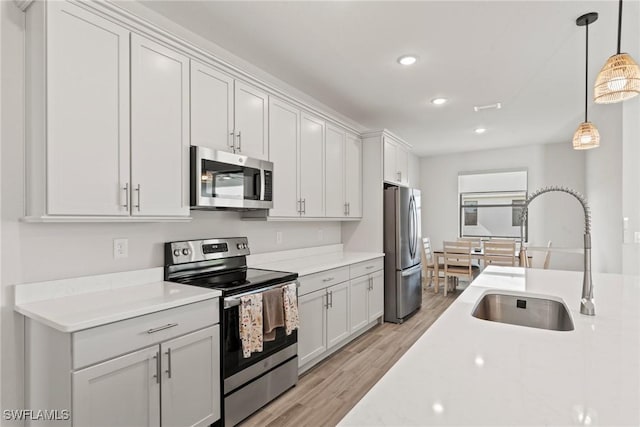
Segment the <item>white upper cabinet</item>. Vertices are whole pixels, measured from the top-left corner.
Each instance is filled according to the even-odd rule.
[[[412,153],[409,153],[409,164],[408,177],[409,175],[408,185],[409,187],[416,188],[420,187],[420,158]]]
[[[274,207],[270,210],[269,215],[277,217],[298,217],[300,213],[300,208],[298,186],[298,158],[300,134],[300,110],[284,102],[272,97],[270,101],[269,128],[269,160],[274,163],[273,190],[273,201]]]
[[[362,164],[362,141],[355,135],[347,133],[345,143],[345,202],[347,206],[347,216],[357,218],[362,217],[362,177],[363,173]]]
[[[33,2],[27,11],[26,25],[27,81],[27,220],[44,221],[110,221],[127,220],[148,221],[184,219],[189,217],[188,185],[189,87],[189,63],[187,57],[162,45],[132,33],[112,20],[93,13],[89,8],[71,2]]]
[[[129,32],[122,28],[75,5],[60,1],[48,2],[46,52],[36,46],[29,50],[31,77],[36,78],[35,73],[45,71],[42,62],[46,60],[46,96],[38,90],[43,87],[29,82],[27,88],[31,118],[36,119],[27,128],[28,137],[34,144],[33,151],[42,149],[40,155],[46,154],[46,167],[42,164],[32,164],[34,175],[45,173],[46,189],[46,213],[50,215],[128,215],[125,187],[129,187]],[[31,23],[36,25],[37,16],[31,16]],[[39,178],[30,176],[36,186]],[[46,98],[46,111],[42,109]],[[45,8],[41,3],[37,8]]]
[[[386,135],[383,138],[384,172],[384,181],[404,186],[408,186],[409,182],[409,153],[403,144]]]
[[[247,156],[265,160],[268,158],[269,150],[268,130],[269,102],[267,93],[252,86],[236,80],[235,85],[235,140],[236,152]]]
[[[307,113],[302,113],[301,120],[300,161],[300,193],[301,215],[308,217],[323,217],[325,214],[324,197],[324,153],[325,121]]]
[[[188,58],[172,50],[140,36],[132,35],[131,44],[131,118],[132,122],[131,137],[131,172],[132,183],[131,194],[132,214],[151,216],[174,215],[189,215],[188,188],[189,147],[188,138],[189,108],[189,62]]]
[[[325,162],[326,166],[325,175],[325,185],[326,217],[343,217],[347,215],[347,209],[344,192],[345,188],[345,131],[327,124],[326,130],[325,149]]]
[[[201,146],[213,149],[229,151],[233,151],[234,137],[234,79],[227,75],[213,68],[195,61],[191,61],[191,145]]]

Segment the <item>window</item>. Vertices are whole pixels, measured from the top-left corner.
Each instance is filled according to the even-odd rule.
[[[521,226],[520,218],[527,195],[527,170],[508,170],[498,171],[463,173],[459,174],[458,179],[459,211],[459,237],[487,238],[495,237],[508,238],[520,238]],[[527,232],[525,223],[525,238]]]

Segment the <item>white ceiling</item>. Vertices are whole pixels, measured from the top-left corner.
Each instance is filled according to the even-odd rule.
[[[590,28],[590,91],[597,72],[616,48],[617,0],[595,2],[581,1],[315,1],[144,1],[146,6],[248,61],[370,129],[388,128],[412,144],[416,153],[422,155],[532,144],[570,141],[573,133],[583,119],[584,89],[585,29],[575,25],[575,19],[583,13],[595,11],[601,16]],[[624,4],[622,51],[629,51],[636,59],[640,35],[639,0],[627,0]],[[418,54],[419,62],[411,67],[401,67],[395,60],[404,53]],[[472,106],[502,102],[502,110],[474,112]],[[440,95],[451,101],[443,107],[434,107],[428,101]],[[480,125],[489,129],[483,136],[474,134],[473,129]],[[590,111],[606,107],[590,102]]]

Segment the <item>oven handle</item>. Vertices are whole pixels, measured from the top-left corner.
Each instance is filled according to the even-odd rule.
[[[295,283],[298,289],[300,285],[296,279],[294,282],[283,283],[263,288],[256,289],[251,291],[235,295],[231,297],[224,298],[224,305],[223,307],[225,310],[240,305],[240,297],[257,293],[265,292],[266,291],[280,287],[283,287],[291,283]]]

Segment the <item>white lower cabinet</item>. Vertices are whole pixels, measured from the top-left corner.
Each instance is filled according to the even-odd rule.
[[[379,270],[376,272],[355,278],[350,281],[350,315],[351,317],[350,332],[354,333],[360,330],[382,316],[384,311],[384,285],[383,272]]]
[[[299,277],[299,314],[300,324],[298,334],[298,352],[300,373],[305,371],[340,347],[374,325],[383,315],[384,302],[383,257],[371,260]]]
[[[218,299],[212,299],[70,333],[61,332],[31,319],[26,319],[25,330],[26,405],[35,408],[57,408],[70,409],[71,419],[58,425],[72,426],[207,426],[220,419],[220,327],[218,323]],[[95,339],[104,343],[102,347],[81,345],[85,341]],[[114,350],[113,342],[120,342],[120,350]]]
[[[329,349],[333,347],[349,336],[350,332],[349,317],[349,283],[345,282],[327,288],[328,297],[329,297],[327,312],[327,346]]]
[[[316,357],[325,352],[327,348],[326,325],[327,312],[326,305],[327,294],[325,289],[314,292],[299,297],[299,320],[298,343],[298,351],[299,365],[302,366]]]

